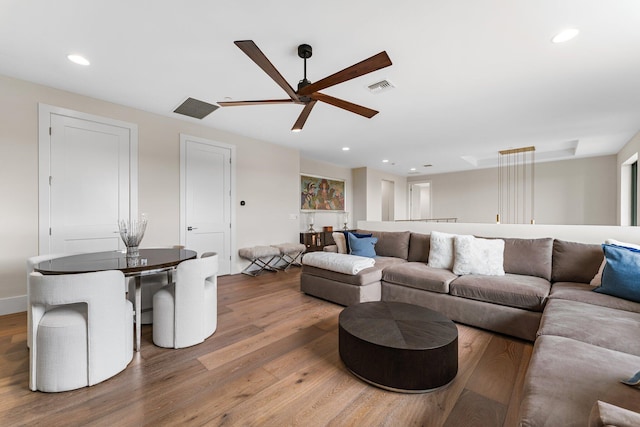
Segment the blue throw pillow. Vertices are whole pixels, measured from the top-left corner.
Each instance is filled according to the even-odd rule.
[[[636,302],[640,302],[640,250],[631,248],[607,244],[602,244],[606,259],[606,264],[602,276],[602,285],[593,291],[613,296]]]
[[[351,250],[350,254],[371,258],[376,257],[375,248],[375,244],[377,243],[378,239],[374,237],[365,237],[359,238],[355,236],[351,233],[349,233],[348,238],[350,244]]]
[[[372,237],[371,233],[367,234],[361,233],[357,233],[345,231],[343,231],[344,235],[345,235],[346,249],[346,253],[350,255],[351,251],[349,241],[349,233],[357,238],[361,238]]]

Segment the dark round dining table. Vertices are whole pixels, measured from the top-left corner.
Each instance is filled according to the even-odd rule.
[[[135,277],[135,293],[134,304],[136,324],[135,350],[139,352],[141,337],[141,288],[142,284],[141,276],[163,272],[168,272],[168,281],[171,282],[171,274],[177,265],[183,261],[197,258],[197,253],[192,250],[177,248],[154,248],[152,249],[139,249],[139,257],[127,257],[126,251],[111,251],[79,254],[56,258],[42,262],[36,265],[34,270],[44,275],[74,274],[111,270],[118,270],[123,272],[126,277]]]

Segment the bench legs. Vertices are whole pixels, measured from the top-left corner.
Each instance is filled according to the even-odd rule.
[[[291,266],[296,266],[300,267],[302,266],[301,262],[301,258],[304,252],[289,253],[285,253],[280,256],[280,260],[286,264],[278,267],[278,268],[286,272]]]
[[[277,245],[248,247],[239,249],[239,256],[252,262],[244,269],[241,273],[252,276],[256,276],[260,274],[264,271],[275,272],[279,270],[287,271],[290,266],[301,266],[301,258],[306,248],[303,244],[285,243]],[[277,265],[282,262],[284,264],[280,266]],[[256,268],[252,270],[255,264]]]
[[[303,244],[293,243],[283,243],[275,245],[271,245],[279,251],[279,259],[277,263],[281,262],[284,264],[276,268],[285,271],[287,271],[292,265],[297,266],[302,266],[301,262],[301,258],[307,247]]]
[[[242,273],[247,275],[254,276],[254,277],[260,274],[264,271],[274,272],[278,271],[270,264],[275,260],[273,259],[279,258],[279,256],[275,255],[270,257],[268,261],[265,262],[263,259],[259,258],[252,259],[250,264],[244,269],[243,269]],[[258,269],[251,270],[251,267],[255,265]]]

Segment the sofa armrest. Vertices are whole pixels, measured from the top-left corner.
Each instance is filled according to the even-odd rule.
[[[640,425],[640,414],[602,401],[597,401],[592,408],[589,420],[589,427],[603,427],[607,426],[624,427],[632,427]]]
[[[328,245],[324,247],[323,246],[323,251],[326,252],[332,252],[337,253],[338,251],[337,245]]]

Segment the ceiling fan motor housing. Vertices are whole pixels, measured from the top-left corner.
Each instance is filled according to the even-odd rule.
[[[298,86],[298,92],[303,88],[311,84],[311,82],[307,79],[306,78],[304,79],[299,81]]]

